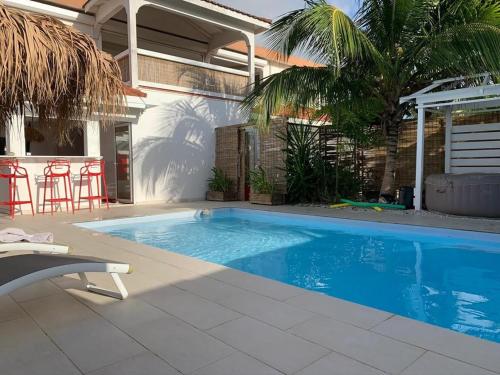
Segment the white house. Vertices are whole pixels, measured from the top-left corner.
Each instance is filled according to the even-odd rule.
[[[5,5],[53,16],[93,37],[100,48],[114,56],[119,63],[127,90],[128,110],[126,116],[112,127],[103,128],[96,119],[85,124],[83,132],[76,132],[73,146],[58,147],[50,134],[46,134],[42,142],[26,142],[24,129],[37,127],[36,117],[15,118],[8,127],[5,136],[5,154],[18,158],[29,170],[34,184],[38,184],[35,195],[40,191],[40,177],[48,159],[56,157],[71,158],[74,165],[73,173],[78,173],[79,167],[87,157],[102,157],[106,162],[107,178],[111,196],[122,202],[163,202],[204,199],[206,182],[214,162],[214,128],[246,122],[238,108],[250,83],[284,69],[290,65],[312,65],[310,61],[293,57],[285,64],[275,52],[256,46],[254,37],[270,28],[270,20],[248,14],[210,0],[74,0],[31,1],[27,0],[4,0]]]

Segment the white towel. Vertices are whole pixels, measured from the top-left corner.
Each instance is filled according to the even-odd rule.
[[[17,228],[7,228],[0,230],[0,242],[9,243],[19,242],[26,241],[24,242],[41,243],[53,243],[53,233],[45,233],[27,234],[24,230]]]

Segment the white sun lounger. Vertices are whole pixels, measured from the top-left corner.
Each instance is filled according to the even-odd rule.
[[[127,298],[128,293],[122,281],[119,276],[120,273],[131,273],[132,270],[129,264],[119,263],[109,261],[97,258],[90,257],[38,254],[27,254],[0,258],[0,295],[5,295],[17,289],[39,281],[69,274],[78,274],[84,285],[88,291],[123,300]],[[117,288],[117,292],[97,287],[89,282],[86,276],[86,272],[104,272],[110,274]]]
[[[69,248],[68,246],[49,243],[43,243],[21,242],[14,242],[10,243],[0,243],[0,253],[10,252],[15,251],[32,251],[36,253],[66,254],[70,253],[69,252]]]

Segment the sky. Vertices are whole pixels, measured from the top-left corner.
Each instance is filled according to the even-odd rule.
[[[304,7],[304,0],[216,0],[219,2],[258,16],[275,19],[286,12]],[[342,9],[343,11],[352,16],[356,12],[358,0],[329,0],[330,3]]]

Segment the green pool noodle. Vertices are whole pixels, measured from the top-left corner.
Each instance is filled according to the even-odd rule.
[[[355,207],[368,208],[378,207],[386,209],[405,210],[407,206],[396,204],[380,203],[358,202],[345,199],[344,199],[339,200],[343,203],[349,204]]]

